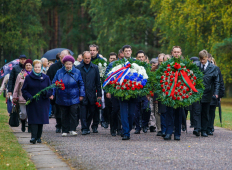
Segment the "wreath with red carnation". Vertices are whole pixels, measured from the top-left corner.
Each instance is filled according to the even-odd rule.
[[[162,102],[161,103],[166,105],[167,106],[176,108],[188,106],[195,102],[200,100],[203,94],[204,90],[203,78],[203,74],[199,69],[191,60],[187,59],[184,60],[182,59],[173,58],[161,64],[155,73],[156,80],[154,86],[155,84],[156,89],[155,93],[159,94],[158,95],[158,100]]]

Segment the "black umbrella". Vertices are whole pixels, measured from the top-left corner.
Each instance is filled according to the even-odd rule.
[[[49,60],[56,60],[56,56],[58,52],[59,53],[63,51],[64,50],[69,50],[71,55],[75,54],[70,50],[65,48],[54,48],[56,49],[52,49],[46,52],[41,58],[47,58]]]
[[[222,115],[221,104],[220,99],[218,103],[219,109],[219,115],[221,126],[222,128]]]

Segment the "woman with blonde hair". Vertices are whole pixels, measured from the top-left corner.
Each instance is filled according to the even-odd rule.
[[[42,92],[37,101],[32,97],[42,90],[47,87],[51,84],[50,80],[48,76],[42,73],[43,69],[42,68],[42,62],[39,60],[34,60],[33,63],[33,69],[31,73],[27,76],[26,76],[22,89],[22,94],[25,100],[29,100],[31,101],[26,107],[27,114],[28,118],[28,123],[31,127],[31,138],[30,143],[31,143],[35,144],[36,142],[41,143],[41,137],[43,128],[43,124],[49,124],[49,110],[50,102],[49,98],[52,94],[52,90]]]

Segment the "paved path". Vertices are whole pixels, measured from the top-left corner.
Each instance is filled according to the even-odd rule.
[[[20,126],[16,128],[12,128],[13,131],[18,140],[18,141],[22,146],[28,153],[30,157],[30,158],[34,163],[37,169],[40,170],[48,170],[52,169],[59,170],[70,170],[69,166],[59,158],[58,157],[46,144],[42,144],[45,142],[38,144],[30,144],[29,142],[31,138],[31,134],[26,132],[21,132],[21,124]]]
[[[132,131],[131,140],[127,141],[122,141],[120,136],[112,137],[110,134],[109,129],[105,129],[99,126],[98,130],[99,134],[91,134],[86,136],[82,136],[80,130],[80,124],[78,128],[78,136],[72,137],[61,137],[61,134],[55,133],[55,118],[50,119],[50,124],[44,126],[43,140],[47,142],[51,146],[64,158],[70,162],[74,168],[79,169],[107,169],[105,170],[118,169],[122,170],[127,169],[131,170],[152,169],[192,169],[212,170],[215,169],[232,169],[232,131],[221,128],[215,128],[214,136],[212,136],[205,138],[192,135],[192,129],[188,128],[188,133],[182,132],[181,141],[164,141],[162,137],[157,137],[155,133],[151,133],[149,132],[145,134],[142,132],[138,135],[133,134],[134,130]]]

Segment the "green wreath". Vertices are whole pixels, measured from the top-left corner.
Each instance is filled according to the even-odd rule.
[[[154,84],[155,76],[154,72],[151,72],[151,66],[145,62],[142,62],[138,60],[128,59],[130,60],[122,60],[115,61],[112,68],[109,72],[115,67],[119,65],[120,65],[123,67],[126,63],[127,61],[132,65],[129,67],[133,69],[133,63],[137,64],[139,66],[143,66],[146,71],[146,73],[148,77],[148,79],[146,79],[146,83],[144,86],[144,84],[140,82],[136,82],[136,79],[132,80],[130,79],[131,77],[130,76],[128,77],[123,81],[125,82],[121,84],[117,83],[119,82],[111,81],[104,87],[102,88],[107,92],[114,95],[115,97],[120,98],[123,100],[127,100],[131,98],[136,98],[140,96],[145,96],[151,93],[151,91],[154,91]],[[106,80],[109,75],[105,77]]]
[[[204,91],[203,76],[203,74],[199,69],[191,60],[187,59],[183,60],[183,59],[172,58],[167,61],[161,64],[155,73],[155,78],[154,85],[156,88],[155,93],[159,94],[158,95],[158,100],[163,104],[167,106],[176,108],[188,106],[197,101],[200,101]]]

